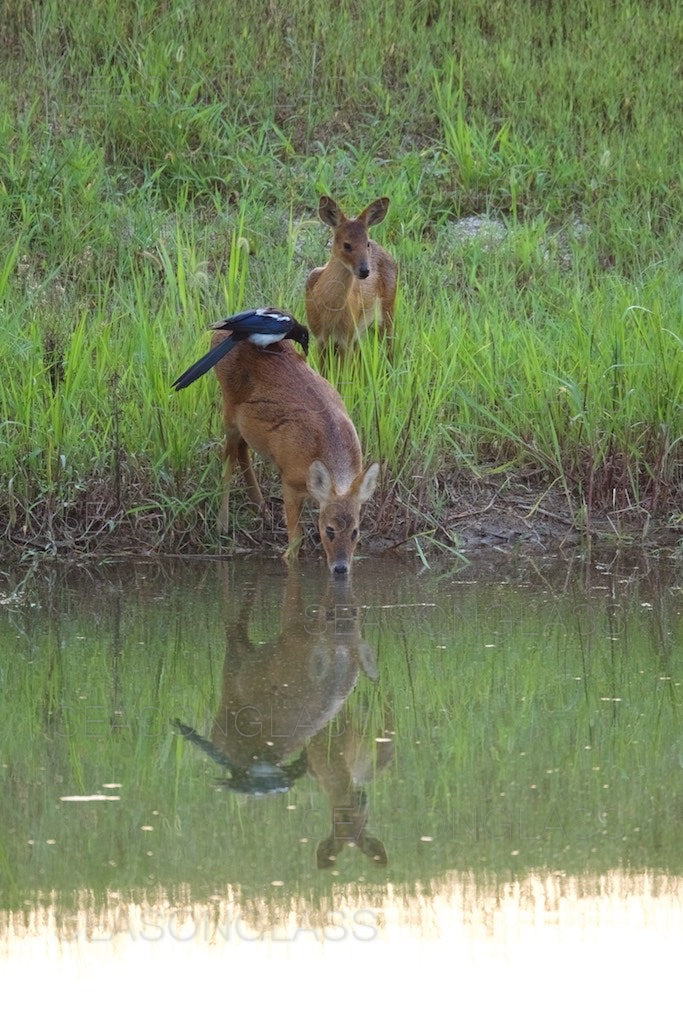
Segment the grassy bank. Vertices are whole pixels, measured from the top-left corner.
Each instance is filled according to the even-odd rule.
[[[533,477],[539,498],[553,487],[579,527],[605,509],[672,523],[680,502],[681,360],[679,251],[680,213],[677,65],[680,49],[674,3],[445,3],[255,3],[107,1],[66,5],[0,0],[0,254],[0,532],[6,545],[35,541],[53,548],[86,546],[121,533],[161,550],[214,548],[220,473],[217,387],[211,375],[183,395],[170,394],[169,382],[208,346],[204,325],[229,312],[267,301],[303,315],[303,285],[309,269],[325,260],[326,229],[314,217],[319,193],[331,192],[352,212],[382,193],[391,197],[390,215],[375,235],[396,255],[401,271],[394,363],[389,366],[379,339],[369,338],[358,361],[335,375],[368,454],[387,467],[380,507],[411,506],[401,528],[421,529],[420,509],[436,510],[436,538],[453,482],[466,473],[503,480]]]

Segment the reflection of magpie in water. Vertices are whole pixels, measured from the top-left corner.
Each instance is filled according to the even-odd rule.
[[[247,341],[256,346],[264,349],[273,344],[287,339],[299,342],[306,356],[308,351],[309,335],[307,328],[287,313],[278,309],[270,307],[250,310],[236,314],[210,325],[210,330],[229,332],[228,336],[222,340],[174,381],[172,386],[178,391],[186,387],[204,374],[229,352],[240,341]]]
[[[231,778],[217,780],[219,785],[235,792],[255,796],[261,796],[287,792],[299,778],[307,772],[307,758],[305,750],[289,765],[281,765],[261,759],[246,767],[234,763],[209,740],[201,736],[190,726],[186,725],[175,719],[172,725],[182,737],[201,749],[213,760],[230,772]]]

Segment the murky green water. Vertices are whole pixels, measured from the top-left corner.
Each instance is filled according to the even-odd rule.
[[[111,1008],[144,977],[154,992],[154,1009],[197,1010],[197,990],[229,968],[275,1007],[292,970],[310,971],[324,989],[350,969],[358,985],[360,963],[393,973],[392,991],[367,1006],[422,1009],[427,1004],[412,972],[416,962],[434,994],[457,983],[461,1005],[505,1010],[512,995],[556,998],[556,971],[578,971],[585,980],[620,973],[619,993],[602,987],[606,1007],[652,1012],[659,997],[667,1005],[666,971],[679,962],[683,932],[683,754],[680,590],[673,561],[596,563],[501,558],[456,572],[418,572],[412,563],[358,561],[350,587],[335,586],[317,563],[288,572],[277,562],[139,564],[51,575],[10,595],[19,578],[0,582],[0,809],[0,976],[20,991],[41,959],[46,1007],[76,983],[84,1002],[103,986],[113,988]],[[550,1019],[575,1018],[574,987],[565,993]],[[662,976],[654,994],[637,986],[650,961]],[[168,989],[172,971],[185,972],[187,987]]]

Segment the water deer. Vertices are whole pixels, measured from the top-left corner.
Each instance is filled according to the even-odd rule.
[[[373,201],[354,219],[347,218],[333,198],[321,196],[318,213],[321,220],[333,229],[332,252],[326,265],[312,270],[306,282],[306,309],[309,326],[319,342],[324,360],[328,346],[332,345],[343,357],[351,351],[356,337],[375,320],[391,340],[397,280],[397,265],[389,253],[369,237],[368,230],[385,219],[390,200],[386,196]]]
[[[281,340],[263,350],[243,340],[214,366],[221,389],[226,440],[225,490],[219,517],[219,528],[227,531],[230,487],[236,464],[243,470],[249,498],[262,509],[265,503],[251,464],[249,448],[275,463],[280,472],[289,545],[284,558],[296,557],[302,536],[300,517],[303,504],[310,497],[319,507],[319,533],[330,571],[338,575],[348,574],[359,537],[360,508],[374,493],[380,466],[375,462],[364,470],[360,442],[340,395],[327,381],[309,367],[304,357],[296,352],[291,341]],[[212,337],[212,347],[220,346],[226,332],[218,330]]]

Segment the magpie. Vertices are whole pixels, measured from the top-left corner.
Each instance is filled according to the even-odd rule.
[[[203,375],[234,347],[240,341],[248,341],[257,347],[264,348],[286,339],[290,339],[299,343],[307,356],[309,337],[308,329],[284,311],[269,307],[250,310],[236,314],[210,325],[210,330],[229,332],[229,336],[221,341],[175,380],[172,386],[176,391],[183,389]]]

